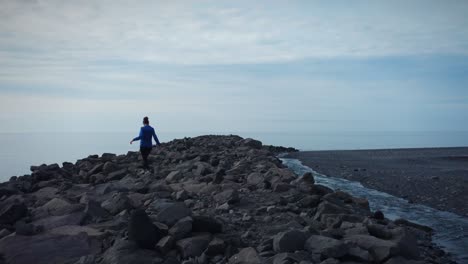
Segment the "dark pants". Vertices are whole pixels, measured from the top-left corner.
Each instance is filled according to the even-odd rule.
[[[147,148],[148,147],[140,147],[140,151],[143,159],[143,165],[146,169],[148,166],[148,157],[152,149],[151,147]]]

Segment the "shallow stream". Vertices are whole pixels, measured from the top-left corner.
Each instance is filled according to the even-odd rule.
[[[393,220],[401,218],[423,225],[428,226],[434,229],[433,241],[447,252],[450,252],[458,263],[468,263],[468,219],[452,213],[438,210],[422,205],[409,203],[405,200],[377,190],[366,188],[358,182],[350,181],[345,179],[325,176],[302,164],[299,160],[295,159],[281,158],[284,164],[292,170],[298,175],[302,175],[307,172],[313,173],[316,183],[326,186],[335,190],[339,189],[353,195],[353,196],[366,198],[369,202],[372,211],[379,210],[383,212],[386,218]]]

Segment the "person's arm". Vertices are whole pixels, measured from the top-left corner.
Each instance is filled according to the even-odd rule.
[[[134,139],[130,141],[130,145],[131,143],[132,145],[133,141],[137,141],[141,139],[143,135],[143,131],[141,128],[140,131],[139,136],[134,138]]]
[[[153,131],[153,137],[157,145],[160,146],[161,145],[156,134],[154,128]]]

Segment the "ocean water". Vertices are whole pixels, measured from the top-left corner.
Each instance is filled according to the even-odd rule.
[[[134,132],[82,132],[78,133],[0,133],[0,181],[6,181],[12,176],[17,176],[30,173],[29,168],[33,165],[56,163],[60,164],[65,161],[75,162],[76,160],[92,154],[101,154],[107,152],[121,154],[138,150],[138,141],[130,146],[129,141],[136,136]],[[388,148],[441,147],[468,146],[468,131],[466,132],[312,132],[308,133],[280,132],[267,133],[263,132],[250,132],[232,133],[245,137],[252,137],[260,140],[265,144],[279,145],[297,148],[303,150],[367,149]],[[205,132],[190,132],[186,133],[159,131],[158,136],[163,143],[176,138],[190,137],[208,134],[227,134],[229,133]]]
[[[408,201],[377,190],[367,188],[358,182],[350,181],[345,179],[333,177],[333,175],[327,176],[316,172],[312,169],[304,165],[297,159],[282,159],[283,163],[286,165],[298,175],[302,175],[307,172],[313,173],[316,183],[327,186],[335,190],[341,190],[351,194],[356,197],[366,198],[369,202],[370,207],[372,211],[380,210],[384,213],[385,217],[393,220],[401,218],[420,224],[431,227],[434,231],[433,240],[437,245],[453,255],[454,259],[459,263],[468,263],[468,218],[463,217],[449,212],[442,211],[418,204],[408,203]]]

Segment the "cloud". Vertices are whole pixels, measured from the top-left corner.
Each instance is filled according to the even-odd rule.
[[[307,58],[318,58],[344,56],[358,57],[437,53],[467,54],[468,31],[466,16],[468,5],[465,1],[445,3],[434,1],[414,1],[410,4],[394,0],[390,3],[362,2],[358,1],[329,4],[311,4],[307,1],[282,2],[278,1],[262,1],[255,3],[244,1],[140,1],[130,4],[125,1],[70,1],[2,1],[0,35],[1,59],[13,61],[30,57],[46,61],[55,61],[63,59],[70,61],[89,61],[103,59],[115,59],[172,64],[220,64],[288,61]]]

